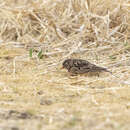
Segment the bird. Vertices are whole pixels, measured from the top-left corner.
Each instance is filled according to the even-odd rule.
[[[90,72],[104,72],[102,71],[107,72],[108,72],[112,74],[112,72],[103,67],[100,67],[94,64],[93,64],[86,60],[80,59],[68,59],[64,60],[62,64],[63,68],[67,69],[69,73],[70,71],[70,73],[75,75],[80,74],[84,74]]]

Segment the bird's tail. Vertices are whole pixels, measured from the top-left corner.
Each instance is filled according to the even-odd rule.
[[[113,73],[105,68],[101,68],[101,71],[109,72],[111,74]]]

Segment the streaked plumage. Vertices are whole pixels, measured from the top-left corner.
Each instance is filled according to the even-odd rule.
[[[105,71],[106,72],[113,73],[109,71],[105,68],[97,66],[96,65],[89,62],[85,60],[79,59],[68,59],[64,61],[63,64],[63,68],[67,69],[68,71],[69,72],[73,74],[82,74],[90,72],[100,72]]]

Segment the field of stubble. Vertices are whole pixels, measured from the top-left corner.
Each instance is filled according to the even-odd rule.
[[[130,14],[130,2],[126,0],[108,1],[110,0],[85,0],[48,0],[44,1],[40,0],[35,1],[31,0],[1,0],[0,3],[0,130],[128,130],[130,127]],[[90,74],[74,76],[71,76],[66,70],[62,69],[62,62],[68,58],[82,58],[100,66],[105,67],[112,71],[113,75],[105,72],[99,74],[99,76]]]

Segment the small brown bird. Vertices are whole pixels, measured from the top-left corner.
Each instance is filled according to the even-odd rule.
[[[103,71],[108,72],[112,74],[113,73],[109,71],[105,68],[97,66],[85,60],[79,59],[68,59],[64,61],[63,64],[63,68],[67,69],[69,73],[70,72],[72,74],[84,74],[90,72],[102,72]]]

